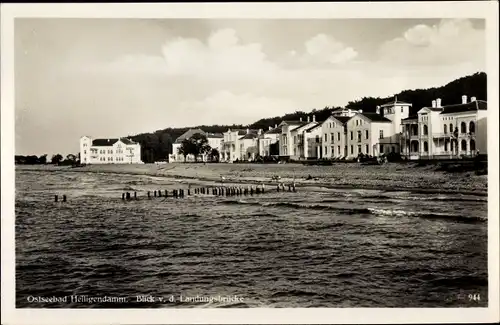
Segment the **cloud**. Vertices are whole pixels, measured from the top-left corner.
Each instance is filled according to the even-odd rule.
[[[305,42],[306,53],[314,60],[321,63],[326,63],[337,64],[347,62],[355,58],[359,54],[352,48],[346,46],[340,42],[336,41],[333,37],[323,34],[319,34]]]
[[[184,114],[186,120],[184,124],[194,125],[209,124],[247,124],[252,123],[262,118],[288,113],[295,110],[298,103],[291,99],[268,96],[263,96],[248,92],[242,93],[237,93],[227,90],[221,90],[201,100],[193,100],[182,103],[180,111]],[[191,116],[188,123],[187,117],[185,112],[196,112],[196,116]]]
[[[185,38],[179,37],[166,41],[161,48],[161,55],[154,56],[150,55],[129,55],[119,58],[111,63],[105,68],[99,70],[125,73],[162,74],[166,76],[185,76],[211,80],[211,82],[223,79],[248,79],[270,75],[276,70],[276,66],[268,60],[259,43],[241,44],[234,29],[222,29],[211,33],[205,42],[195,38]]]
[[[304,42],[302,50],[292,49],[286,52],[279,64],[282,68],[289,69],[343,69],[351,62],[358,57],[358,53],[354,48],[347,46],[333,38],[332,36],[320,33]]]
[[[409,65],[452,65],[470,62],[477,62],[479,70],[484,67],[485,57],[485,36],[483,30],[475,29],[470,21],[466,19],[443,19],[438,25],[431,26],[420,24],[412,27],[402,34],[402,36],[386,42],[380,47],[379,54],[381,61]]]

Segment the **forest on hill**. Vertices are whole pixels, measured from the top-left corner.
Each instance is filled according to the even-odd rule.
[[[438,98],[442,98],[442,105],[460,104],[462,95],[467,95],[469,98],[473,96],[481,100],[487,100],[487,88],[486,73],[481,72],[457,79],[443,86],[424,89],[405,90],[392,96],[380,98],[368,97],[349,102],[345,108],[356,110],[363,110],[363,112],[375,112],[376,106],[384,104],[392,100],[396,96],[399,101],[407,102],[413,104],[409,115],[416,115],[417,111],[423,107],[431,105],[432,100]],[[150,133],[146,133],[130,136],[129,137],[141,144],[142,160],[147,163],[166,159],[172,150],[172,144],[175,139],[191,128],[202,128],[205,132],[216,133],[226,132],[228,128],[251,128],[267,130],[271,126],[278,124],[283,120],[297,120],[302,117],[305,121],[309,115],[315,114],[316,120],[320,121],[326,119],[336,107],[325,106],[323,109],[315,109],[311,112],[296,111],[286,115],[261,119],[249,125],[204,125],[180,128],[168,128]]]

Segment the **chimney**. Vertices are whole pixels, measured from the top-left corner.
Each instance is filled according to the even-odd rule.
[[[312,118],[312,122],[316,122],[315,115],[313,115]]]
[[[275,128],[277,128],[277,124],[275,124]]]
[[[351,109],[348,109],[348,114],[350,117],[351,113]]]
[[[466,104],[467,102],[467,97],[468,96],[464,95],[462,97],[462,104]]]
[[[310,122],[310,116],[308,114],[307,118],[307,122]]]
[[[442,107],[441,104],[441,98],[437,98],[436,101],[436,107]]]
[[[272,130],[272,128],[273,127],[269,126],[269,130]]]
[[[376,106],[376,113],[379,114],[380,114],[380,106]]]
[[[432,108],[435,108],[436,106],[436,100],[433,100],[432,103]]]
[[[473,102],[477,100],[476,97],[471,97],[471,102]]]
[[[250,131],[247,127],[246,132],[247,135],[248,133],[249,135]]]
[[[299,120],[300,120],[301,123],[302,121],[302,117],[301,116]]]
[[[261,129],[258,130],[258,135],[261,135],[263,130]]]

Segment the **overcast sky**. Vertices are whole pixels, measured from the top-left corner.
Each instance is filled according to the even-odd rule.
[[[16,154],[77,153],[79,136],[106,137],[126,136],[171,127],[181,127],[205,124],[247,124],[264,117],[271,117],[299,110],[308,111],[326,106],[341,106],[364,96],[389,96],[402,90],[440,86],[460,77],[485,70],[485,29],[483,20],[393,19],[223,20],[193,19],[15,19],[15,38]]]

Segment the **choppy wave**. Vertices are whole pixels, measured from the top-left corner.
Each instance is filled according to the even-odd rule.
[[[384,216],[403,217],[417,217],[429,219],[435,219],[462,222],[467,222],[471,223],[478,222],[486,222],[488,218],[480,216],[449,214],[443,213],[443,214],[421,211],[409,211],[394,209],[373,208],[369,207],[365,208],[348,208],[322,204],[305,204],[286,202],[267,203],[265,202],[249,202],[242,200],[231,200],[229,201],[224,201],[225,204],[244,205],[254,205],[266,207],[280,207],[293,209],[316,210],[326,210],[341,214],[353,215],[354,214],[368,214]],[[329,202],[328,200],[324,200],[325,201]]]
[[[68,177],[61,173],[16,173],[16,307],[21,308],[223,308],[292,307],[468,307],[468,302],[450,298],[450,292],[481,293],[481,301],[473,304],[482,307],[488,305],[486,203],[457,195],[422,195],[410,192],[299,188],[297,193],[267,191],[265,195],[232,197],[207,195],[192,196],[181,199],[164,198],[144,199],[144,190],[172,189],[168,179],[136,176],[82,173]],[[184,293],[207,295],[237,295],[245,298],[244,302],[224,303],[170,303],[130,302],[119,304],[95,303],[58,305],[26,303],[29,295],[46,296],[67,294],[134,297],[139,294],[158,296]],[[120,200],[123,190],[140,192],[140,198],[129,202]],[[54,203],[53,194],[68,194],[68,203]],[[195,186],[209,186],[213,183],[196,183]],[[159,185],[147,186],[151,179]],[[175,183],[176,187],[188,185]]]

